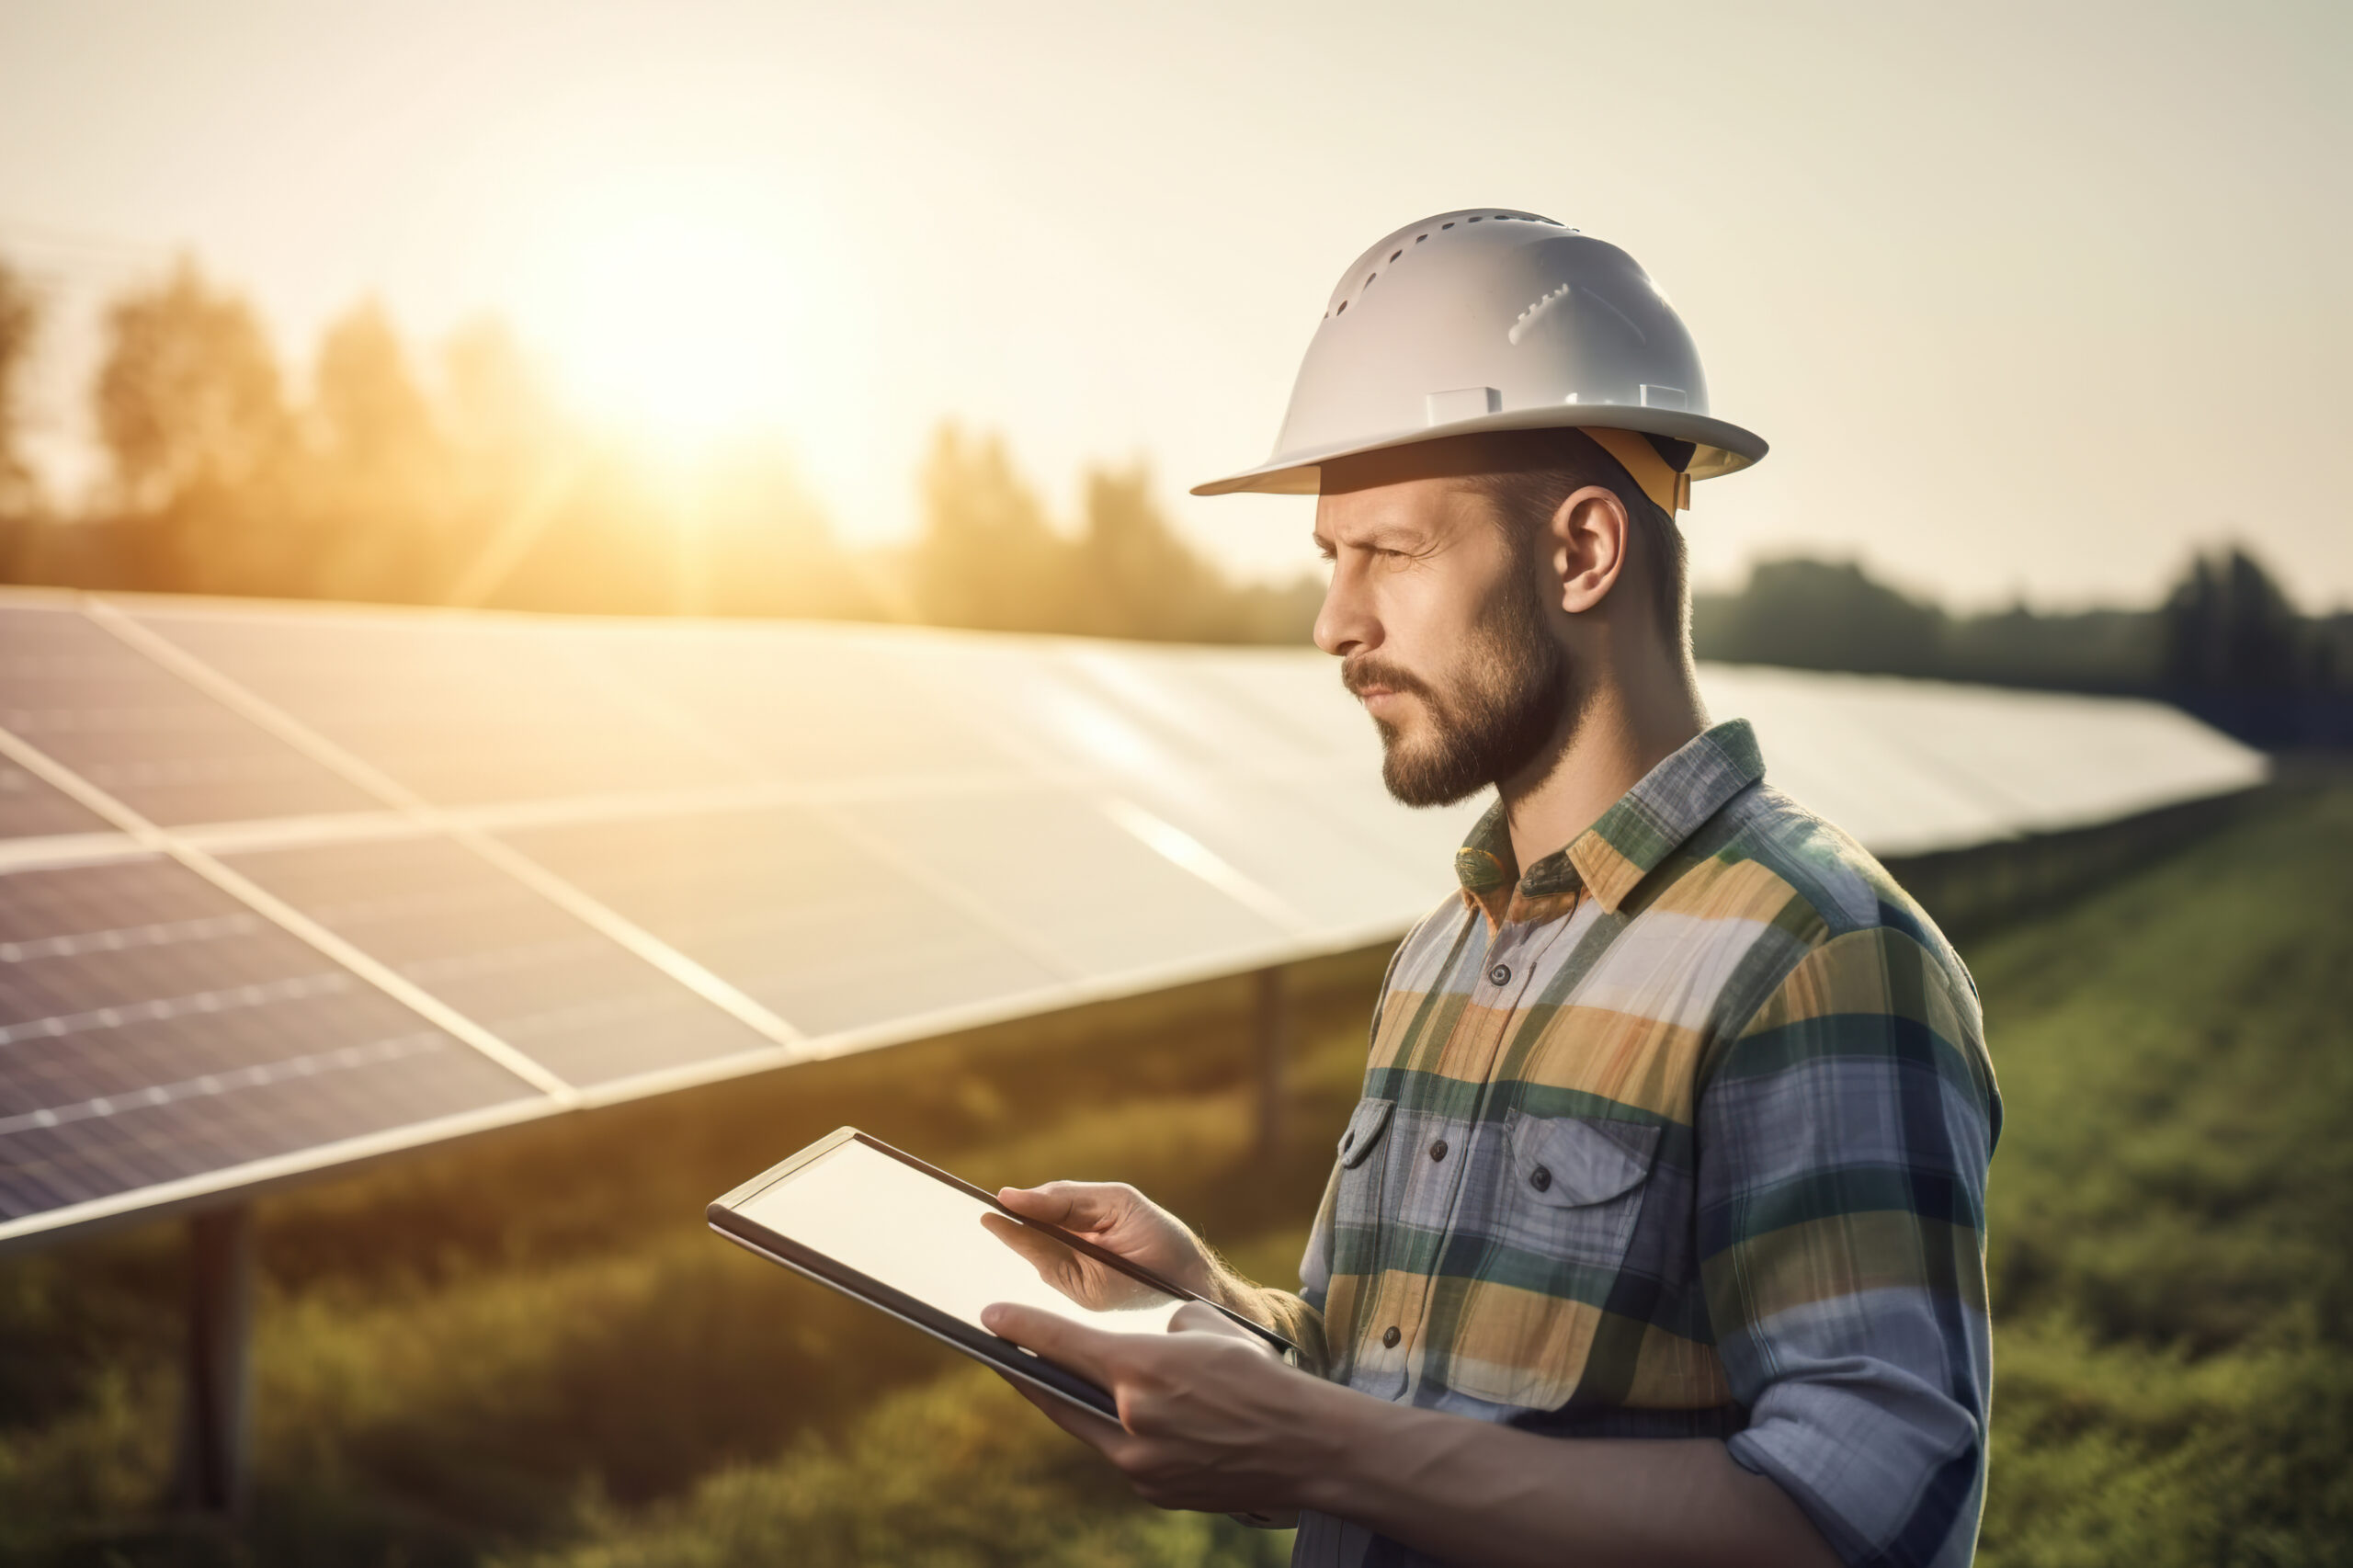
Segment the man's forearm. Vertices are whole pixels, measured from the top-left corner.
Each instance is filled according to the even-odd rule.
[[[1631,1565],[1712,1564],[1835,1568],[1838,1559],[1793,1501],[1775,1483],[1736,1465],[1720,1440],[1555,1439],[1464,1417],[1389,1404],[1334,1389],[1345,1398],[1315,1400],[1330,1429],[1319,1433],[1300,1486],[1301,1506],[1356,1521],[1452,1562],[1492,1568]]]

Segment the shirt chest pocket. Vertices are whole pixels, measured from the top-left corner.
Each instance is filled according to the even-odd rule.
[[[1503,1406],[1550,1411],[1565,1404],[1581,1381],[1611,1290],[1630,1251],[1650,1187],[1649,1180],[1662,1130],[1659,1125],[1579,1117],[1536,1117],[1514,1110],[1505,1121],[1502,1155],[1483,1207],[1491,1253],[1484,1281],[1470,1288],[1445,1377],[1449,1387]]]
[[[1506,1122],[1502,1190],[1495,1194],[1496,1239],[1540,1271],[1553,1275],[1553,1294],[1588,1295],[1597,1281],[1579,1281],[1595,1269],[1615,1271],[1631,1245],[1662,1129],[1658,1124],[1576,1117],[1535,1117],[1515,1109]]]
[[[1369,1272],[1370,1250],[1381,1220],[1382,1176],[1387,1153],[1387,1133],[1394,1108],[1394,1100],[1368,1098],[1359,1103],[1336,1145],[1339,1168],[1334,1216],[1336,1231],[1335,1273]]]

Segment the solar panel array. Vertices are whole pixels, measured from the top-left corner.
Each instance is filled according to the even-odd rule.
[[[809,624],[620,622],[16,593],[0,598],[0,1243],[498,1124],[1393,937],[1447,890],[1451,849],[1478,807],[1407,812],[1381,792],[1372,731],[1312,650],[1201,649]],[[2165,707],[1775,671],[1707,669],[1702,681],[1717,712],[1755,717],[1777,779],[1886,853],[1910,853],[2086,823],[2258,782],[2261,759]]]

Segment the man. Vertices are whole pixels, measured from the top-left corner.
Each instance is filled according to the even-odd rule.
[[[1213,487],[1316,490],[1316,536],[1334,570],[1315,636],[1380,729],[1388,788],[1409,805],[1498,796],[1456,858],[1459,889],[1406,937],[1379,998],[1364,1098],[1347,1123],[1294,1296],[1242,1280],[1176,1220],[1125,1187],[1064,1182],[1001,1195],[1283,1333],[1306,1352],[1294,1370],[1207,1308],[1187,1307],[1168,1336],[1117,1336],[1015,1306],[991,1308],[989,1326],[1114,1391],[1122,1426],[1039,1401],[1164,1506],[1302,1515],[1295,1562],[1313,1564],[1965,1563],[1974,1551],[1991,1382],[1981,1196],[2000,1114],[1972,983],[1936,927],[1854,841],[1771,789],[1746,723],[1707,724],[1688,658],[1678,509],[1690,482],[1755,461],[1764,443],[1709,415],[1696,356],[1675,313],[1625,254],[1527,213],[1448,213],[1388,236],[1344,277],[1309,354],[1274,461]]]

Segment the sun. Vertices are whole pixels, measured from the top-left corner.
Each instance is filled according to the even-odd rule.
[[[608,186],[586,197],[548,226],[547,240],[517,312],[571,398],[589,415],[671,453],[696,452],[750,431],[805,423],[807,390],[825,378],[837,353],[821,279],[784,204],[754,192],[716,190],[671,180]]]

